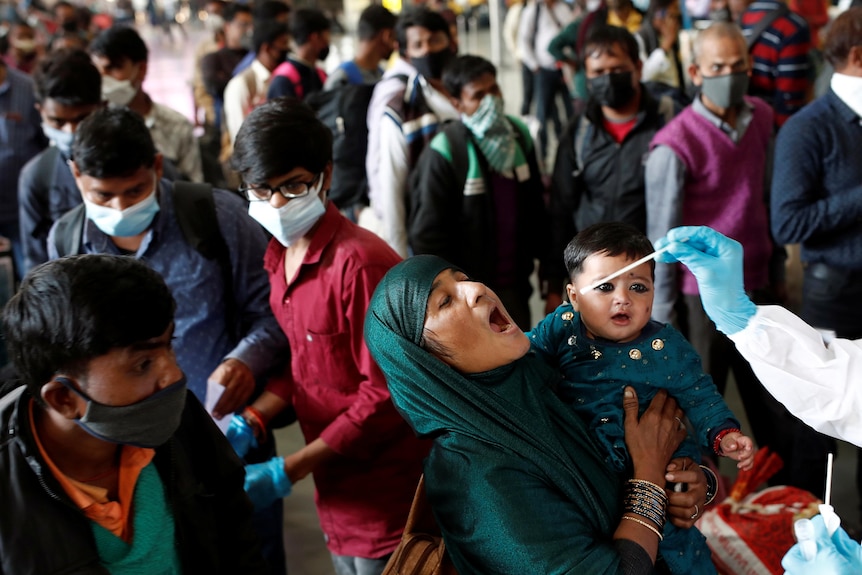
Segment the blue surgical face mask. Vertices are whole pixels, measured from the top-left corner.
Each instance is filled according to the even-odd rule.
[[[115,237],[129,237],[141,234],[149,227],[160,208],[157,199],[158,180],[154,177],[154,187],[152,192],[147,198],[128,208],[121,210],[99,205],[84,199],[85,208],[87,217],[105,234]]]
[[[74,139],[74,133],[66,132],[53,127],[44,122],[43,121],[42,126],[43,132],[45,135],[59,151],[62,156],[66,159],[71,158],[72,146]]]
[[[249,203],[248,214],[267,230],[278,241],[285,247],[289,247],[309,232],[316,222],[324,215],[326,210],[320,195],[325,175],[320,174],[317,186],[306,196],[289,200],[283,207],[275,208],[267,201],[253,201]]]

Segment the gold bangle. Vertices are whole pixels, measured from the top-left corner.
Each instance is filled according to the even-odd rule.
[[[663,541],[663,537],[657,528],[644,521],[628,515],[623,515],[621,519],[632,521],[647,528],[653,532],[654,534],[658,536],[660,542]]]

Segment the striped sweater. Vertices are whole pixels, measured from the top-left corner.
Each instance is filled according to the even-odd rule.
[[[751,48],[752,62],[752,74],[750,94],[764,99],[775,111],[775,127],[779,129],[789,117],[805,105],[811,85],[811,73],[808,55],[810,48],[810,34],[808,25],[801,16],[789,12],[773,21],[755,41]],[[747,40],[762,18],[780,7],[779,0],[758,0],[750,4],[741,17],[741,26]]]

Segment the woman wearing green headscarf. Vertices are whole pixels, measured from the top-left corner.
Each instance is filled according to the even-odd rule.
[[[477,573],[579,573],[653,573],[665,510],[672,512],[663,489],[668,461],[686,432],[677,423],[683,412],[662,391],[638,421],[635,391],[626,397],[626,440],[634,465],[632,478],[620,478],[606,467],[580,419],[553,394],[558,376],[530,352],[529,340],[512,321],[492,291],[436,256],[415,256],[393,267],[377,287],[366,317],[365,335],[368,346],[386,376],[394,404],[419,436],[434,438],[434,445],[425,463],[426,493],[459,574]]]

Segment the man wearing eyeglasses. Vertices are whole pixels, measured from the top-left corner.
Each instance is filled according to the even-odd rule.
[[[249,200],[249,214],[273,235],[263,261],[270,279],[270,304],[291,345],[292,362],[281,378],[273,378],[262,395],[240,416],[234,416],[227,436],[239,454],[266,436],[268,423],[275,415],[292,404],[308,445],[290,455],[247,468],[247,490],[257,506],[289,494],[292,484],[313,473],[318,513],[337,574],[379,574],[399,541],[429,445],[418,440],[394,408],[384,378],[364,342],[363,327],[368,304],[379,280],[400,258],[382,239],[348,221],[327,198],[332,176],[332,134],[306,106],[294,100],[275,99],[257,108],[245,119],[235,142],[233,163],[245,183],[242,191]]]

